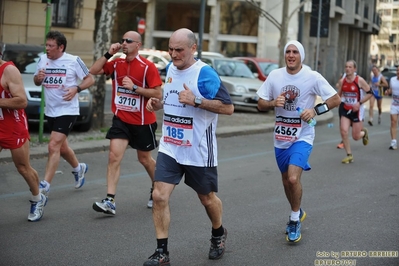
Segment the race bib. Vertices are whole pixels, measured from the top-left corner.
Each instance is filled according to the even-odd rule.
[[[141,100],[140,96],[136,93],[131,90],[118,86],[117,88],[116,95],[114,101],[115,105],[117,109],[129,112],[140,112]]]
[[[193,136],[193,118],[189,117],[175,116],[167,114],[164,114],[164,118],[163,129],[164,135],[163,139],[165,143],[168,143],[180,146],[192,146]]]
[[[347,92],[343,92],[344,100],[343,99],[344,104],[344,108],[347,110],[353,109],[352,108],[352,106],[358,102],[358,95],[357,93]]]
[[[43,86],[48,89],[59,89],[63,88],[66,81],[67,70],[63,68],[46,68],[45,72],[46,74],[45,78],[43,81]]]
[[[280,117],[276,117],[276,119],[274,133],[275,138],[277,141],[292,142],[296,141],[299,137],[302,127],[301,119],[299,118],[291,118],[279,116]]]
[[[392,105],[399,106],[399,95],[392,95]]]

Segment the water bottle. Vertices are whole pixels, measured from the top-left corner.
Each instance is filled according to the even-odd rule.
[[[316,120],[313,118],[311,119],[307,122],[309,125],[309,126],[314,127],[316,124]],[[295,109],[297,110],[299,115],[301,115],[301,114],[304,110],[302,108],[298,107]]]
[[[330,128],[334,127],[334,124],[332,123],[328,123],[327,127],[328,125],[328,128]]]

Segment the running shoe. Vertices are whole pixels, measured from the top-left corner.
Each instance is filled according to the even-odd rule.
[[[344,147],[344,145],[342,141],[341,144],[340,142],[337,146],[337,149],[343,149]]]
[[[368,131],[366,128],[361,129],[364,131],[363,141],[363,145],[365,145],[365,147],[368,143],[369,142]]]
[[[50,186],[46,184],[48,183],[44,181],[40,181],[39,185],[39,189],[40,193],[41,193],[46,196],[48,196],[50,188]]]
[[[352,155],[348,155],[342,160],[343,161],[341,162],[346,164],[354,162],[353,155],[351,154]]]
[[[306,212],[304,212],[300,207],[300,214],[299,216],[300,222],[303,222],[307,216]],[[287,221],[286,234],[288,234],[289,230],[289,224],[291,220],[290,219],[288,223]]]
[[[152,208],[153,206],[153,200],[152,196],[153,188],[151,188],[150,192],[150,196],[149,200],[147,204],[147,208]]]
[[[114,200],[110,198],[106,198],[101,201],[102,202],[97,202],[93,203],[93,209],[98,212],[102,212],[106,214],[116,215],[116,204]]]
[[[154,254],[150,256],[146,262],[144,262],[143,266],[170,266],[170,263],[169,252],[164,253],[162,248],[158,248],[160,249],[156,249]]]
[[[374,126],[373,125],[372,121],[368,121],[368,123],[370,126]]]
[[[378,124],[381,124],[381,117],[379,115],[378,120]]]
[[[286,235],[286,240],[290,242],[297,242],[301,240],[301,231],[300,233],[301,226],[301,222],[299,221],[290,221],[288,225],[289,230],[287,236]]]
[[[211,236],[211,240],[210,238],[211,244],[209,254],[209,259],[213,260],[217,260],[221,258],[224,254],[225,250],[225,243],[227,236],[227,230],[228,229],[224,228],[224,234],[221,236],[217,237]]]
[[[396,150],[397,148],[397,143],[394,139],[393,141],[392,139],[391,144],[389,148],[391,150]]]
[[[30,212],[28,216],[28,221],[33,222],[39,221],[42,217],[44,213],[44,206],[46,205],[48,197],[41,193],[39,193],[41,198],[41,200],[37,202],[33,201],[30,200],[31,205]]]
[[[87,164],[83,163],[80,163],[80,171],[78,172],[74,172],[73,170],[72,174],[74,175],[75,181],[75,189],[78,189],[84,185],[85,179],[85,173],[87,173],[88,169],[88,168]]]

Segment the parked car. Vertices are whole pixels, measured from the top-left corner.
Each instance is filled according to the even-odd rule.
[[[37,123],[40,121],[41,91],[42,90],[41,86],[36,86],[33,81],[33,76],[36,70],[37,63],[41,54],[43,54],[44,48],[43,46],[20,44],[8,44],[0,43],[0,49],[3,55],[2,56],[3,60],[8,61],[12,61],[21,73],[25,88],[26,96],[27,94],[28,104],[25,110],[28,118],[28,123]],[[92,95],[89,90],[83,90],[79,95],[80,114],[77,119],[74,129],[81,131],[88,131],[91,127],[92,123],[93,103]]]
[[[201,58],[202,56],[209,57],[219,57],[224,58],[225,56],[223,54],[216,52],[202,51],[201,54]],[[196,51],[194,54],[195,58],[196,57],[198,56],[198,52]]]
[[[236,59],[241,60],[248,66],[251,71],[255,76],[256,77],[262,81],[265,81],[270,72],[275,69],[279,68],[278,62],[275,60],[268,59],[264,58],[250,57],[233,57]]]
[[[166,67],[171,60],[169,53],[165,51],[150,49],[141,49],[143,50],[139,50],[139,54],[155,64],[163,81],[165,80],[166,72]],[[121,58],[125,58],[127,56],[122,52],[118,52],[110,58],[109,61],[113,60],[113,59],[121,57]]]
[[[201,60],[214,68],[219,75],[224,85],[227,89],[229,93],[234,105],[240,106],[257,107],[257,103],[259,99],[258,95],[256,93],[258,89],[259,89],[263,82],[256,78],[251,71],[243,61],[235,59],[230,58],[212,57],[207,57],[203,56]]]

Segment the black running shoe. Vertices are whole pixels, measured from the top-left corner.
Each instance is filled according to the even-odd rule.
[[[163,250],[164,249],[158,248],[160,249],[156,249],[154,254],[149,257],[147,261],[142,265],[144,266],[170,266],[169,252],[164,253]]]
[[[225,243],[227,236],[227,231],[224,227],[224,233],[222,236],[218,237],[216,237],[212,236],[210,240],[211,241],[211,245],[209,253],[209,259],[214,260],[220,259],[224,255],[225,247]]]

